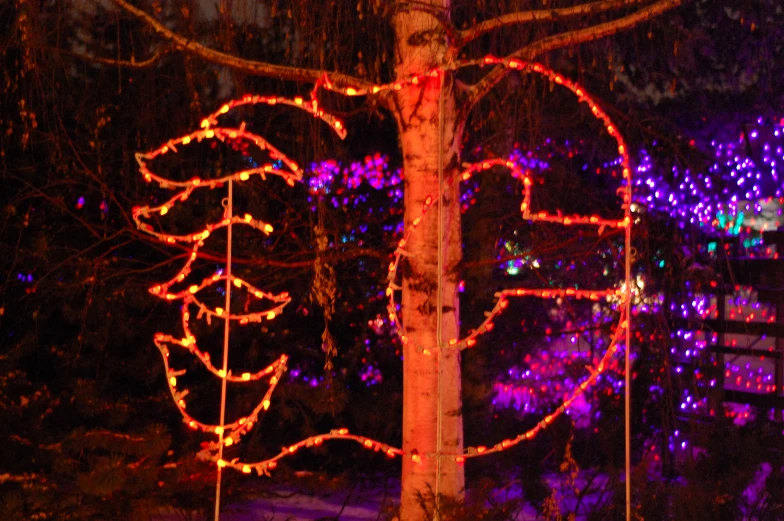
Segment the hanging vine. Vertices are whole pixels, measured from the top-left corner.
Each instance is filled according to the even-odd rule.
[[[329,325],[335,310],[336,290],[336,279],[334,267],[325,259],[325,254],[329,246],[329,239],[324,224],[324,214],[323,201],[319,199],[318,210],[318,222],[314,228],[314,236],[317,252],[314,269],[314,278],[310,294],[310,300],[322,308],[324,321],[324,330],[322,334],[322,349],[325,354],[325,371],[330,371],[333,367],[332,359],[337,355],[337,349],[335,341],[329,329]]]

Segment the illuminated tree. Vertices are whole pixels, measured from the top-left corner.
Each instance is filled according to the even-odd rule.
[[[463,174],[459,155],[468,116],[474,107],[512,70],[528,70],[532,59],[554,50],[596,40],[643,23],[681,4],[683,0],[607,0],[540,10],[512,11],[459,29],[451,23],[453,4],[447,0],[418,3],[399,2],[392,6],[389,15],[394,32],[394,80],[381,89],[381,83],[325,69],[322,51],[320,68],[308,68],[273,64],[247,59],[209,47],[174,32],[152,15],[122,0],[112,2],[154,30],[166,45],[239,73],[316,84],[348,96],[363,94],[391,112],[396,120],[405,174],[405,228],[411,230],[429,199],[441,194],[438,206],[441,219],[425,219],[419,232],[407,241],[408,271],[402,282],[402,320],[410,340],[404,348],[403,453],[409,456],[403,460],[402,518],[407,521],[422,517],[418,494],[430,492],[460,498],[464,487],[463,469],[459,458],[422,457],[418,455],[463,453],[459,349],[447,349],[450,340],[459,338],[458,281],[453,274],[462,257],[460,221],[459,182],[444,183]],[[504,49],[505,59],[486,57],[481,44],[495,33],[527,26],[546,27],[555,34],[536,32],[516,50]],[[468,62],[476,68],[492,68],[470,87],[457,77],[456,69]],[[439,356],[417,357],[423,347],[439,346]],[[582,27],[582,22],[613,14],[620,13],[615,19]],[[288,9],[308,9],[307,4],[294,4]],[[617,131],[607,122],[607,131],[617,136]],[[379,12],[378,3],[367,8]],[[153,64],[162,53],[148,60]],[[560,216],[563,224],[570,218]],[[557,83],[561,76],[550,77]],[[121,66],[116,60],[104,60]]]

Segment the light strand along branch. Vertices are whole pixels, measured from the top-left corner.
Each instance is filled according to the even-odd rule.
[[[546,52],[596,40],[636,26],[682,4],[685,0],[660,0],[660,1],[640,9],[633,14],[607,22],[586,28],[550,36],[529,44],[510,54],[507,58],[517,58],[529,61]],[[499,67],[488,73],[485,77],[472,87],[468,98],[463,106],[460,116],[466,117],[475,104],[487,94],[496,84],[502,80],[509,71],[504,67]]]
[[[623,8],[632,5],[648,2],[649,0],[601,0],[571,7],[534,10],[506,14],[492,19],[482,21],[471,27],[459,32],[458,46],[462,46],[489,32],[503,27],[534,22],[543,22],[550,21],[555,22],[585,16],[589,16]]]
[[[286,80],[302,82],[315,82],[325,73],[318,70],[272,64],[254,60],[249,60],[216,50],[174,32],[146,12],[132,5],[125,0],[110,0],[114,5],[144,22],[157,33],[175,47],[189,53],[200,57],[209,62],[229,67],[253,75],[266,76]],[[331,72],[330,76],[335,82],[366,86],[371,85],[364,80],[340,72]]]

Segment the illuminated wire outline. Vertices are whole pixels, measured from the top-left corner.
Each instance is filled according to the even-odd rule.
[[[133,217],[140,229],[164,242],[194,242],[191,257],[183,270],[171,281],[151,288],[152,293],[167,300],[183,299],[183,324],[186,335],[185,340],[157,333],[155,342],[163,357],[171,393],[185,421],[193,428],[206,432],[229,428],[234,430],[223,439],[224,446],[233,444],[257,422],[259,413],[269,407],[269,398],[286,368],[287,356],[283,355],[270,366],[254,374],[242,373],[241,381],[258,379],[273,373],[270,387],[259,404],[249,416],[222,427],[202,424],[189,417],[180,403],[187,391],[176,390],[176,377],[184,373],[169,367],[167,342],[179,345],[197,356],[211,373],[217,371],[196,346],[195,339],[188,328],[189,304],[195,303],[208,318],[221,315],[181,292],[172,294],[167,289],[173,284],[184,279],[200,247],[211,231],[209,227],[199,234],[176,236],[156,232],[139,217],[149,218],[154,211],[163,216],[177,202],[186,200],[195,188],[205,185],[214,188],[227,181],[245,181],[255,174],[265,179],[266,174],[279,175],[292,187],[302,176],[298,166],[260,136],[246,131],[244,123],[238,128],[215,127],[220,116],[239,106],[251,104],[288,105],[303,109],[326,122],[343,138],[346,132],[342,122],[319,108],[317,95],[319,87],[348,96],[365,96],[385,90],[399,90],[407,85],[416,85],[431,78],[438,78],[441,72],[471,66],[501,65],[514,70],[536,72],[572,91],[580,101],[588,104],[593,115],[604,122],[608,133],[616,139],[622,159],[624,186],[620,189],[623,199],[624,219],[620,221],[602,219],[597,216],[554,216],[544,212],[530,213],[530,179],[524,175],[524,200],[521,209],[524,219],[565,224],[583,224],[626,229],[626,284],[624,290],[548,290],[517,288],[496,293],[496,304],[483,324],[465,338],[449,340],[450,348],[463,349],[474,346],[477,336],[492,329],[492,319],[507,307],[509,297],[532,296],[543,298],[571,297],[597,300],[603,296],[622,296],[620,319],[609,346],[596,368],[589,367],[589,375],[554,412],[548,415],[533,428],[513,438],[504,440],[491,447],[467,447],[462,454],[452,454],[456,461],[501,451],[532,438],[566,410],[577,397],[596,381],[615,352],[622,333],[626,331],[627,357],[629,332],[628,315],[631,291],[629,270],[631,181],[628,152],[622,138],[609,117],[577,84],[537,63],[489,56],[482,59],[458,62],[398,81],[365,89],[334,86],[326,74],[314,87],[311,100],[246,95],[228,103],[202,121],[202,129],[168,142],[152,152],[135,156],[145,180],[157,182],[162,188],[185,188],[161,206],[133,208]],[[248,139],[284,163],[293,173],[276,169],[270,164],[211,180],[170,181],[155,174],[147,167],[147,161],[192,142],[213,139]],[[378,441],[348,433],[348,429],[334,429],[328,433],[309,437],[281,450],[277,455],[255,463],[217,460],[218,466],[234,468],[244,473],[269,474],[280,459],[306,447],[320,446],[324,441],[335,439],[352,440],[371,450],[382,451],[390,457],[404,455],[402,450]],[[394,308],[394,291],[401,288],[394,283],[394,275],[402,255],[406,254],[403,246],[432,204],[432,198],[428,197],[421,213],[400,242],[391,265],[387,292],[392,304],[391,318],[397,314]],[[461,173],[461,177],[502,164],[520,176],[521,170],[508,161],[486,160],[473,165]],[[266,233],[271,233],[271,226],[247,216],[231,218],[231,224],[248,224]],[[262,294],[280,305],[269,312],[277,313],[291,300],[286,293],[276,295]],[[213,443],[199,455],[211,460],[217,445]],[[437,457],[437,454],[410,454],[411,460],[420,461],[422,457]],[[195,292],[222,278],[204,280]],[[405,344],[406,338],[399,320],[394,320]],[[236,377],[218,372],[218,376],[234,381]],[[236,317],[239,321],[252,319],[247,315]],[[226,219],[211,229],[227,225]],[[251,291],[261,291],[243,281]],[[427,347],[420,351],[427,355]]]

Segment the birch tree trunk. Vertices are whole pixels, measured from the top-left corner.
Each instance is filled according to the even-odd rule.
[[[438,345],[438,261],[439,243],[438,208],[434,205],[405,248],[411,254],[403,268],[402,319],[412,341],[403,347],[403,451],[407,455],[417,452],[422,459],[418,463],[406,455],[402,469],[401,521],[420,521],[432,516],[435,494],[461,499],[464,489],[463,466],[455,461],[455,455],[463,451],[463,436],[460,353],[447,347],[440,355],[434,347]],[[456,174],[462,124],[456,120],[456,102],[452,75],[441,77],[429,78],[418,85],[409,85],[396,92],[396,115],[404,160],[405,188],[405,227],[410,227],[421,211],[428,195],[438,202],[439,186],[439,160],[444,164],[443,176],[448,179]],[[399,80],[425,71],[442,63],[447,47],[444,31],[432,15],[415,11],[401,11],[395,16],[396,46],[396,75]],[[441,338],[444,344],[459,336],[458,276],[455,269],[461,258],[459,182],[443,185],[442,299]],[[428,0],[431,5],[447,10],[450,0]],[[441,452],[451,454],[440,458],[440,471],[437,457],[440,415]],[[416,346],[432,348],[433,354],[428,356],[418,351]],[[441,386],[438,382],[439,363],[441,374]]]

